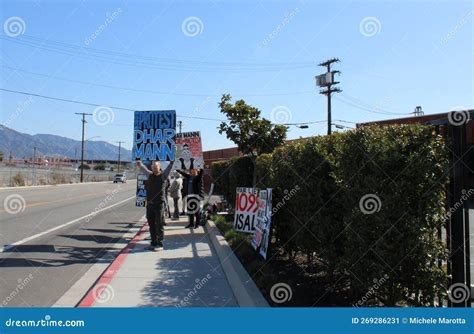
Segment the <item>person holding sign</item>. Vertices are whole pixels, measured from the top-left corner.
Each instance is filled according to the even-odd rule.
[[[175,175],[174,181],[172,183],[170,187],[169,192],[173,200],[174,206],[174,210],[173,219],[177,220],[178,218],[179,220],[179,201],[181,198],[182,183],[182,179],[180,174],[176,172]]]
[[[171,161],[163,173],[161,170],[160,165],[160,161],[152,161],[151,167],[151,171],[139,160],[137,160],[137,167],[145,174],[149,176],[145,183],[147,203],[146,206],[146,217],[149,225],[151,238],[151,243],[149,250],[155,251],[158,248],[163,248],[163,239],[164,235],[163,231],[164,221],[164,209],[166,190],[166,181],[173,167],[174,161]]]
[[[191,158],[190,173],[185,172],[184,158],[180,158],[182,170],[177,170],[184,178],[183,184],[183,188],[186,189],[186,208],[187,214],[189,218],[189,223],[185,228],[196,228],[199,226],[200,216],[200,204],[202,196],[202,183],[203,169],[198,169],[193,167],[194,160],[195,159]]]

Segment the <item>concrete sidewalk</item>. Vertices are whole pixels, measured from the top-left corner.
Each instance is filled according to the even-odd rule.
[[[165,228],[164,249],[156,252],[146,250],[150,243],[147,225],[141,229],[128,246],[107,269],[96,282],[78,306],[109,307],[190,307],[220,307],[225,306],[234,307],[239,305],[210,240],[203,227],[195,229],[186,229],[187,217],[181,217],[179,221],[175,221],[168,219]]]

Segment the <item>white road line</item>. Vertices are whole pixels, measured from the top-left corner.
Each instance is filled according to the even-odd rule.
[[[104,208],[98,210],[94,210],[94,211],[86,215],[68,222],[50,229],[29,237],[8,245],[5,245],[1,250],[0,248],[0,253],[8,250],[16,246],[20,245],[37,238],[47,234],[65,227],[78,222],[86,218],[95,216],[99,213],[109,209],[126,202],[136,197],[135,195],[116,203]]]

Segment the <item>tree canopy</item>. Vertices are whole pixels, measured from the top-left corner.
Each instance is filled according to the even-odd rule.
[[[225,133],[228,139],[232,141],[237,145],[240,152],[248,155],[257,156],[263,153],[271,153],[277,147],[281,145],[285,142],[286,138],[287,127],[283,125],[272,124],[269,120],[261,117],[261,111],[257,108],[247,104],[244,100],[238,100],[234,103],[231,102],[232,97],[228,94],[223,94],[219,105],[221,113],[226,115],[228,122],[222,122],[219,127],[219,134]]]

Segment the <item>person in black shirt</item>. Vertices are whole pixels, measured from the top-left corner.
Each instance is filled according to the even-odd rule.
[[[194,159],[191,157],[190,173],[186,173],[185,170],[184,160],[181,157],[182,170],[177,170],[184,178],[183,183],[183,187],[186,191],[184,200],[186,200],[186,204],[187,214],[189,218],[189,222],[186,228],[196,228],[199,226],[200,208],[200,203],[203,196],[202,183],[203,169],[198,169],[193,167]]]
[[[163,173],[161,170],[160,165],[160,161],[152,161],[151,165],[152,169],[151,171],[138,159],[137,164],[141,172],[148,175],[148,179],[145,184],[147,196],[146,215],[150,230],[151,240],[150,250],[154,251],[158,248],[163,248],[163,244],[164,207],[166,192],[165,190],[166,186],[166,182],[175,161],[171,161]]]

